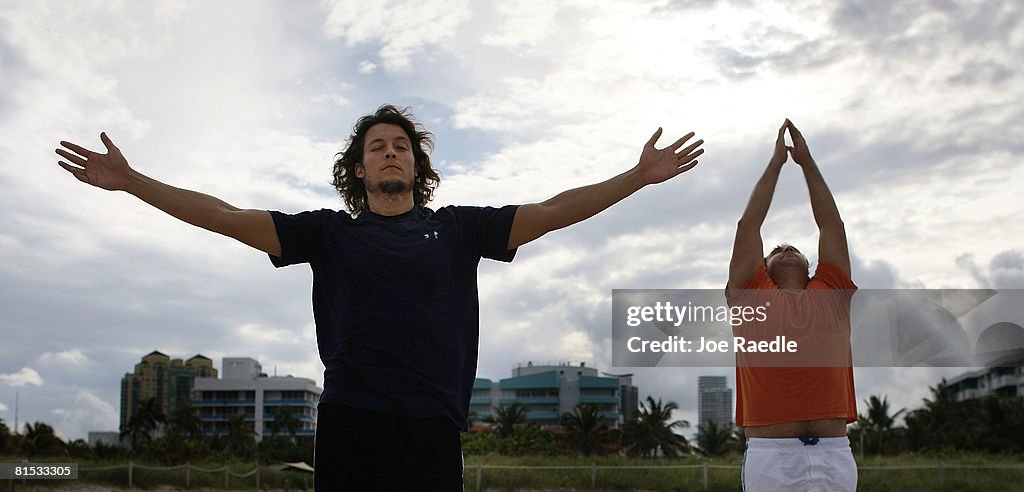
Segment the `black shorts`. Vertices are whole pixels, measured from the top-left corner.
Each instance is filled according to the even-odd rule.
[[[419,418],[403,417],[322,402],[318,406],[318,413],[314,455],[315,489],[320,492],[349,490],[356,491],[463,491],[463,466],[460,431],[448,417]]]

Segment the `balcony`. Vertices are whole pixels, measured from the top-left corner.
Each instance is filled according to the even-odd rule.
[[[619,398],[615,396],[591,396],[581,395],[579,398],[579,403],[584,404],[598,404],[617,405],[619,402]]]
[[[264,400],[264,405],[277,406],[281,406],[285,405],[292,406],[298,406],[315,407],[316,403],[312,400],[298,399],[284,399],[280,400]]]
[[[560,401],[559,397],[555,396],[547,396],[543,397],[524,397],[502,398],[499,401],[500,405],[507,406],[516,403],[524,405],[558,405]]]
[[[216,407],[235,406],[233,407],[242,406],[255,406],[255,400],[192,400],[192,407]]]

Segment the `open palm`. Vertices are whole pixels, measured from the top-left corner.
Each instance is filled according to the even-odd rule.
[[[108,190],[123,190],[127,187],[130,167],[126,159],[105,133],[101,133],[100,138],[107,150],[105,154],[94,152],[67,141],[61,141],[61,146],[67,149],[56,149],[55,152],[69,162],[59,161],[58,164],[82,182]]]
[[[667,147],[660,149],[655,148],[655,144],[662,134],[662,130],[660,127],[652,136],[643,149],[638,166],[646,184],[652,184],[659,183],[683,173],[693,168],[697,163],[696,158],[703,153],[703,149],[698,149],[704,140],[698,140],[679,151],[680,147],[695,135],[692,131]]]

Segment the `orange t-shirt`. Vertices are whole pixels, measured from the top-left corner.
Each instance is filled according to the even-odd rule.
[[[802,354],[784,354],[775,359],[767,358],[774,355],[750,355],[737,353],[736,382],[737,386],[736,409],[736,425],[741,427],[770,425],[790,422],[831,418],[845,418],[848,424],[857,420],[856,402],[850,344],[850,301],[857,286],[838,267],[821,261],[816,271],[803,291],[780,290],[762,266],[741,288],[747,290],[773,290],[778,292],[759,294],[764,299],[770,299],[771,306],[767,320],[756,327],[742,325],[734,328],[734,335],[739,336],[768,328],[772,335],[783,335],[801,341]],[[834,295],[822,293],[821,289],[841,290]],[[730,302],[742,294],[726,292]],[[814,333],[828,327],[827,334]]]

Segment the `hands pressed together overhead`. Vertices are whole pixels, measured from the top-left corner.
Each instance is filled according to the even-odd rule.
[[[813,159],[810,154],[807,144],[802,134],[788,118],[779,129],[771,162],[774,164],[781,165],[787,161],[788,155],[792,155],[794,162],[802,166],[806,164],[813,163]],[[787,146],[785,143],[784,134],[788,130],[794,146]]]

